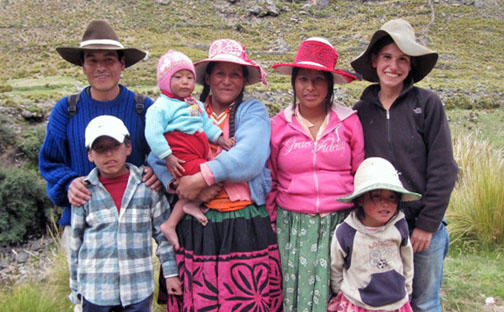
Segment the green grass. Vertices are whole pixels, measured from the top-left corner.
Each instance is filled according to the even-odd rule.
[[[455,250],[451,251],[445,261],[445,272],[442,292],[443,308],[445,312],[467,312],[484,311],[485,299],[493,296],[497,304],[502,308],[504,300],[504,250],[479,251],[474,250]]]

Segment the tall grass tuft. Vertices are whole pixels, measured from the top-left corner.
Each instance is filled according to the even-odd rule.
[[[454,154],[460,169],[459,179],[451,198],[450,206],[447,212],[447,217],[452,241],[455,246],[470,245],[486,248],[501,246],[504,242],[504,152],[502,148],[496,148],[487,141],[477,139],[472,136],[459,136],[454,143]]]

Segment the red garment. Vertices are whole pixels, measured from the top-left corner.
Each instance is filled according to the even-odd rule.
[[[172,151],[173,155],[182,160],[187,161],[182,165],[185,170],[184,175],[191,175],[200,172],[200,164],[205,162],[208,160],[209,152],[209,145],[207,135],[203,132],[196,132],[193,134],[188,134],[178,131],[164,133],[164,135]]]
[[[337,296],[333,296],[330,300],[328,304],[327,312],[413,312],[410,302],[406,302],[401,308],[394,310],[369,310],[354,304],[345,297],[343,293],[339,292]]]
[[[99,180],[103,185],[113,199],[119,214],[121,208],[122,200],[129,178],[129,171],[123,175],[115,178],[109,178],[101,176],[100,175]]]

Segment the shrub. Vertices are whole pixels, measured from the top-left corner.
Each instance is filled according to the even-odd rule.
[[[4,153],[8,146],[14,143],[15,139],[14,133],[9,126],[5,117],[1,116],[0,117],[0,153]]]
[[[18,150],[24,154],[29,161],[35,165],[39,164],[38,163],[38,155],[43,141],[45,136],[45,124],[41,124],[30,130],[26,133],[22,135],[24,136],[18,141]]]
[[[49,220],[51,204],[46,194],[44,184],[36,171],[32,170],[14,168],[10,169],[0,168],[0,246],[16,244],[20,243],[33,236],[38,236],[45,233],[47,221]]]
[[[491,248],[497,246],[501,246],[504,242],[504,154],[503,148],[496,148],[486,141],[477,139],[471,136],[461,136],[455,140],[454,153],[460,169],[459,180],[452,195],[450,206],[447,212],[447,217],[452,240],[455,245],[465,248],[469,245],[476,244],[478,246]]]

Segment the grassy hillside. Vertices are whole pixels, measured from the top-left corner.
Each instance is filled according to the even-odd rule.
[[[157,4],[152,0],[93,1],[85,0],[68,1],[54,0],[2,0],[0,6],[0,107],[29,107],[36,106],[45,111],[50,109],[55,100],[87,84],[79,67],[73,66],[61,59],[54,49],[58,46],[77,45],[89,20],[95,18],[104,18],[112,23],[124,44],[149,51],[150,58],[125,72],[123,82],[134,89],[155,95],[155,68],[158,57],[169,49],[176,49],[188,54],[193,60],[204,59],[209,43],[214,39],[228,37],[237,39],[246,45],[251,57],[264,66],[269,74],[270,85],[253,87],[249,92],[264,100],[274,112],[291,99],[286,93],[290,88],[288,78],[271,73],[273,63],[293,60],[300,41],[311,36],[324,36],[332,42],[340,53],[339,67],[350,68],[349,62],[362,52],[374,31],[387,20],[401,16],[411,22],[421,40],[440,53],[440,59],[435,69],[420,85],[438,90],[449,108],[474,109],[495,109],[503,106],[504,66],[502,59],[504,52],[504,0],[479,1],[484,7],[477,7],[473,1],[436,0],[432,1],[331,1],[328,8],[307,5],[307,1],[268,1],[275,4],[280,16],[259,18],[249,13],[253,5],[266,6],[265,1],[238,1],[234,5],[225,0],[209,1],[196,0],[170,1],[168,5]],[[348,104],[353,103],[367,83],[359,82],[339,88],[339,100]],[[287,52],[278,51],[279,38],[287,43]]]

